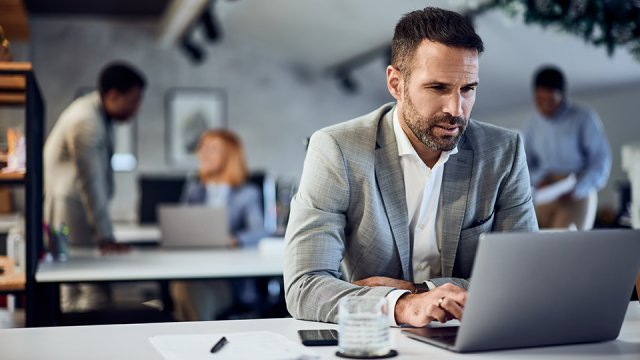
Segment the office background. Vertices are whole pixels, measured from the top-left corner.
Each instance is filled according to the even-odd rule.
[[[45,11],[33,13],[29,18],[31,34],[28,42],[12,42],[16,60],[33,61],[47,105],[47,131],[51,129],[60,114],[74,98],[79,88],[94,85],[101,66],[112,60],[126,60],[141,68],[150,80],[137,120],[137,168],[132,172],[116,173],[116,194],[111,206],[114,219],[128,220],[136,217],[136,178],[141,174],[184,173],[184,169],[172,167],[166,160],[165,94],[175,88],[219,88],[227,93],[228,127],[243,138],[250,169],[271,171],[276,177],[298,181],[305,156],[304,140],[317,129],[364,114],[393,99],[386,89],[384,68],[388,60],[384,51],[376,51],[390,42],[393,26],[402,13],[427,5],[465,8],[465,1],[330,1],[309,1],[297,5],[295,1],[273,0],[266,4],[253,1],[219,1],[210,6],[224,36],[214,45],[206,42],[202,26],[194,30],[192,38],[208,53],[202,64],[195,64],[178,45],[162,45],[158,35],[160,16],[141,18],[94,14],[83,15]],[[530,85],[532,72],[542,64],[555,63],[566,71],[570,99],[593,106],[601,117],[613,151],[612,173],[608,185],[599,195],[600,207],[620,208],[617,185],[628,180],[620,166],[620,145],[636,140],[640,129],[637,100],[640,93],[640,64],[623,48],[618,48],[613,57],[608,57],[604,48],[595,48],[572,35],[562,34],[553,28],[542,29],[539,25],[524,25],[521,20],[508,18],[501,11],[491,11],[475,18],[474,24],[486,44],[486,53],[481,57],[480,84],[472,118],[517,130],[534,111]],[[341,64],[358,87],[355,92],[347,90],[334,75]],[[11,110],[1,110],[5,119],[12,120]]]

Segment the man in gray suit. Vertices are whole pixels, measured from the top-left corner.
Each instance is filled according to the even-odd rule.
[[[311,138],[299,190],[291,203],[291,213],[285,240],[285,290],[288,309],[295,318],[329,322],[337,322],[337,304],[341,298],[356,296],[386,296],[390,303],[390,320],[392,324],[425,325],[434,320],[444,322],[452,318],[461,319],[479,235],[484,232],[537,231],[522,140],[516,133],[469,119],[478,86],[478,58],[483,49],[482,41],[467,20],[457,13],[435,8],[427,8],[407,14],[397,23],[392,44],[392,64],[387,69],[387,84],[398,105],[388,104],[362,117],[317,131]]]
[[[106,66],[99,77],[99,90],[77,99],[63,111],[45,142],[43,158],[44,168],[44,216],[49,225],[58,229],[64,222],[68,227],[70,245],[79,245],[98,244],[102,253],[128,251],[128,245],[115,243],[109,211],[109,202],[113,193],[113,172],[110,161],[114,150],[112,122],[117,121],[126,121],[135,114],[141,101],[145,81],[141,75],[129,65],[121,63],[113,63]],[[95,285],[81,284],[77,286],[68,286],[62,289],[62,309],[77,310],[88,310],[99,307],[109,299],[105,288]]]

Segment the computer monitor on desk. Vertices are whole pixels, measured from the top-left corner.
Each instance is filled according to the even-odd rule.
[[[139,210],[139,224],[158,224],[157,209],[159,204],[177,204],[181,202],[187,180],[187,175],[143,175],[138,179],[138,183],[140,195]],[[247,181],[256,185],[262,193],[261,206],[263,210],[265,230],[270,233],[276,232],[276,192],[275,179],[267,172],[263,172],[257,171],[250,174]]]
[[[180,204],[186,181],[186,175],[159,176],[157,175],[144,175],[139,177],[138,182],[140,196],[139,207],[139,211],[138,215],[140,224],[158,224],[157,211],[158,204]]]

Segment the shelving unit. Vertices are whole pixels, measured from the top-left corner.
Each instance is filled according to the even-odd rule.
[[[43,165],[42,154],[44,139],[44,104],[31,63],[0,63],[0,106],[25,107],[26,165],[26,174],[0,174],[0,184],[23,184],[25,188],[25,215],[26,267],[25,271],[26,283],[24,289],[6,290],[1,293],[24,293],[26,297],[26,326],[31,327],[44,325],[41,320],[50,314],[43,314],[50,310],[38,303],[36,299],[42,295],[35,280],[35,276],[38,266],[38,256],[43,247],[42,234]]]

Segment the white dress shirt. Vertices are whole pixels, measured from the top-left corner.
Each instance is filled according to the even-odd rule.
[[[440,197],[444,165],[450,156],[458,152],[457,147],[450,151],[442,151],[440,157],[433,168],[429,168],[420,158],[401,127],[397,114],[397,107],[393,111],[393,118],[394,130],[398,146],[399,159],[403,175],[408,216],[410,238],[412,246],[412,267],[414,279],[414,283],[424,283],[428,285],[430,290],[436,287],[429,279],[441,276],[440,253],[437,242],[437,237],[441,204]],[[409,291],[403,290],[394,290],[387,295],[390,312],[390,324],[397,327],[394,314],[395,305],[399,297]]]
[[[206,191],[207,195],[206,202],[207,207],[214,208],[226,208],[231,189],[230,185],[223,183],[218,184],[214,183],[206,183]]]

